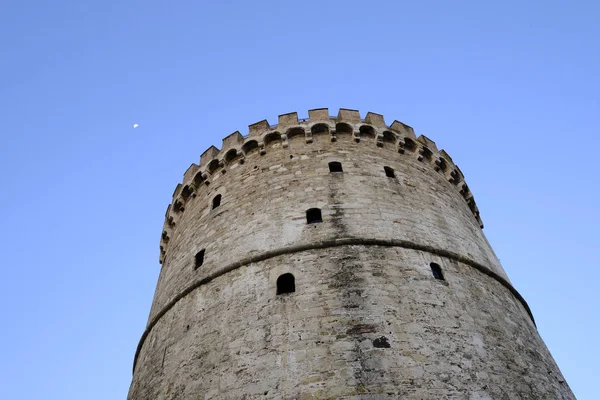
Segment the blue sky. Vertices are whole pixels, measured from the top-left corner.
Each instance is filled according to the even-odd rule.
[[[0,373],[4,399],[125,399],[130,381],[133,356],[147,319],[158,274],[158,244],[166,206],[185,169],[211,144],[219,146],[223,137],[265,118],[275,124],[279,114],[328,106],[334,115],[340,107],[383,113],[388,123],[398,118],[434,140],[458,162],[477,200],[488,237],[515,287],[530,304],[541,334],[578,399],[597,399],[600,323],[597,293],[599,235],[598,186],[600,31],[598,2],[520,1],[489,2],[473,1],[255,1],[52,1],[4,0],[0,9],[0,135],[1,207],[5,214],[0,233],[4,312],[0,334],[4,347]]]

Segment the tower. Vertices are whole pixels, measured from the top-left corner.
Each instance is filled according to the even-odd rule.
[[[211,146],[185,173],[167,210],[159,251],[162,265],[148,323],[136,350],[129,400],[170,399],[571,399],[575,398],[537,331],[528,305],[510,282],[483,233],[478,208],[460,170],[446,152],[425,136],[416,137],[412,128],[397,121],[387,127],[381,115],[369,112],[362,120],[358,111],[343,109],[333,118],[326,109],[309,110],[309,119],[298,119],[297,113],[281,114],[275,127],[264,121],[250,125],[247,138],[236,132],[224,138],[221,150]]]

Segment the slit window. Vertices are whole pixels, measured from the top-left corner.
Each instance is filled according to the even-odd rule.
[[[212,209],[214,209],[220,206],[221,202],[221,194],[217,194],[213,199],[212,204]]]
[[[330,172],[343,172],[342,165],[340,162],[334,161],[333,162],[329,162],[329,168]]]
[[[322,221],[322,214],[320,209],[318,208],[311,208],[306,211],[307,224],[321,223]]]
[[[295,280],[294,276],[290,273],[285,273],[278,277],[277,282],[277,290],[276,294],[278,295],[295,292]]]
[[[194,269],[196,269],[200,267],[203,263],[204,261],[205,249],[200,250],[195,256],[195,260]]]
[[[395,176],[395,172],[393,168],[386,166],[384,166],[384,170],[387,177],[394,178]]]
[[[436,263],[431,263],[430,265],[432,273],[435,279],[440,280],[445,280],[440,266]]]

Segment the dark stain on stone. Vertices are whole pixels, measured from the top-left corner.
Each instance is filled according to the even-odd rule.
[[[376,348],[389,348],[391,347],[389,343],[387,338],[384,336],[382,336],[373,340],[373,346]]]

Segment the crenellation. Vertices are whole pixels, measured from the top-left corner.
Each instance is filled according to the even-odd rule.
[[[266,119],[261,121],[260,121],[253,124],[249,125],[249,132],[248,137],[254,137],[252,138],[260,137],[271,129],[271,128],[267,120]]]
[[[386,142],[395,144],[398,153],[403,154],[407,151],[416,154],[417,160],[431,164],[434,170],[443,174],[449,182],[457,186],[465,180],[461,172],[452,162],[451,157],[443,150],[438,151],[435,142],[423,135],[415,139],[413,128],[396,120],[390,127],[386,126],[382,115],[368,111],[363,122],[357,110],[340,109],[337,120],[330,117],[328,108],[309,110],[309,118],[300,122],[295,112],[280,115],[278,125],[272,129],[266,120],[250,125],[248,137],[244,138],[238,130],[223,139],[222,149],[211,146],[201,155],[200,165],[192,164],[185,173],[183,183],[177,186],[173,194],[172,213],[182,213],[191,197],[195,197],[199,188],[210,184],[210,176],[220,171],[225,174],[229,165],[236,162],[244,164],[247,156],[257,153],[264,157],[275,142],[285,149],[289,147],[289,139],[297,135],[304,135],[306,144],[312,143],[314,135],[329,134],[331,142],[336,142],[339,134],[350,134],[356,143],[363,141],[374,142],[376,146],[382,148]],[[181,191],[188,186],[189,193],[182,195]]]
[[[438,149],[434,141],[428,138],[427,136],[423,135],[419,135],[419,138],[418,136],[417,141],[422,143],[422,144],[430,149],[435,153],[439,152],[438,151]]]
[[[284,132],[290,127],[296,126],[299,124],[297,112],[291,112],[286,114],[282,114],[278,116],[278,122],[277,129],[278,129]]]
[[[185,172],[183,178],[183,182],[188,182],[192,180],[200,168],[200,166],[194,163],[192,163]]]
[[[343,122],[357,124],[361,122],[361,119],[360,114],[358,110],[355,110],[340,108],[338,113],[338,117],[337,118],[338,122]]]
[[[366,123],[374,126],[382,130],[383,130],[387,129],[387,125],[385,123],[383,115],[371,112],[367,112],[366,116],[365,117],[365,121]]]
[[[172,195],[172,198],[176,198],[183,185],[180,183],[178,183],[175,188]]]
[[[400,133],[404,136],[416,140],[416,136],[415,136],[413,128],[399,121],[395,120],[389,128],[390,129]]]
[[[449,154],[443,149],[439,151],[440,156],[444,158],[449,164],[454,165],[453,161]]]
[[[226,152],[230,149],[235,148],[239,148],[243,144],[244,138],[242,134],[238,131],[236,131],[222,139],[222,148],[221,152]]]
[[[320,108],[316,109],[308,110],[309,120],[312,123],[321,122],[325,122],[329,124],[331,124],[330,119],[329,112],[328,108]]]
[[[205,168],[210,162],[214,160],[215,156],[216,158],[220,152],[220,150],[213,145],[201,154],[200,159],[200,168]]]

